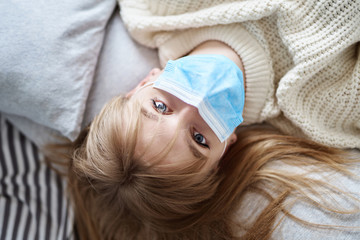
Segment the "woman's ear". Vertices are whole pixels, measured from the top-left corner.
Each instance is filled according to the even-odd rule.
[[[237,141],[237,135],[234,133],[232,133],[228,139],[229,139],[229,145],[231,145]]]
[[[151,78],[162,70],[158,69],[160,68],[153,68],[148,74],[136,87],[126,94],[126,96],[127,98],[132,96],[135,92],[148,82],[153,79]]]

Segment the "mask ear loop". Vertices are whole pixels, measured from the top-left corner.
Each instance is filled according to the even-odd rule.
[[[224,148],[220,157],[220,160],[222,158],[225,152],[227,145],[227,140],[225,140],[225,144]]]

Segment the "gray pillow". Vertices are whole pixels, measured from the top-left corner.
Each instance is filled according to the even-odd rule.
[[[119,9],[115,9],[106,26],[104,40],[99,55],[92,85],[86,103],[86,107],[82,125],[87,125],[100,110],[105,103],[111,98],[121,93],[125,93],[134,87],[154,67],[159,67],[159,63],[156,50],[147,48],[138,44],[132,40],[122,23],[119,12]],[[29,138],[39,146],[43,145],[50,142],[56,142],[60,140],[61,133],[53,129],[37,123],[21,116],[6,114],[2,114]],[[53,99],[59,101],[63,102],[63,98]],[[66,87],[71,88],[72,84]],[[43,82],[45,85],[47,82]]]
[[[26,118],[32,121],[55,131],[72,140],[77,136],[80,130],[86,103],[94,75],[99,53],[101,48],[107,23],[116,6],[116,0],[101,1],[97,0],[75,0],[51,1],[35,0],[31,1],[25,0],[0,1],[0,111],[9,114]]]

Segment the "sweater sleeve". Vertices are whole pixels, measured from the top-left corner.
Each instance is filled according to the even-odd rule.
[[[284,4],[279,14],[279,30],[285,44],[293,55],[294,67],[280,79],[276,94],[278,104],[283,114],[281,119],[272,119],[272,123],[286,132],[290,133],[296,131],[285,121],[290,120],[293,126],[300,128],[305,135],[318,142],[335,147],[350,148],[360,148],[360,65],[359,48],[360,30],[359,26],[360,18],[360,1],[305,1],[296,5]]]
[[[140,43],[149,47],[158,47],[166,40],[171,37],[172,33],[181,30],[227,24],[258,20],[273,14],[280,6],[281,1],[277,0],[241,1],[230,0],[224,1],[202,1],[184,0],[180,1],[164,0],[118,0],[120,4],[120,12],[125,25],[132,37]]]

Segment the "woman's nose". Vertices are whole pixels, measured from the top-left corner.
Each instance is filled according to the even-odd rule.
[[[182,107],[180,113],[182,117],[186,119],[191,119],[189,118],[194,117],[198,115],[198,111],[197,108],[191,105],[185,103]]]

